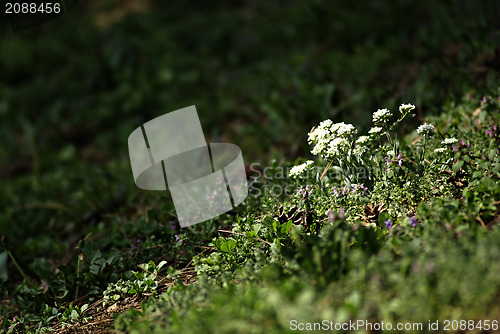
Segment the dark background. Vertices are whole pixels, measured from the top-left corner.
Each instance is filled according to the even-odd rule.
[[[136,127],[157,116],[190,105],[196,105],[208,142],[231,142],[241,147],[245,163],[293,160],[309,156],[306,140],[309,129],[326,118],[352,123],[365,131],[371,126],[371,114],[379,108],[390,108],[394,113],[401,102],[417,105],[417,123],[427,114],[436,114],[449,99],[480,98],[482,94],[498,93],[500,58],[500,4],[496,1],[384,1],[320,0],[298,1],[131,1],[83,1],[56,19],[32,28],[14,32],[4,15],[0,41],[0,235],[6,235],[22,263],[40,255],[58,260],[91,227],[116,214],[132,217],[169,201],[157,201],[158,193],[140,191],[134,185],[128,159],[127,137]]]

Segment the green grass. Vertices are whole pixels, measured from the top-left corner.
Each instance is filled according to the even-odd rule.
[[[96,305],[119,283],[128,288],[118,297],[128,305],[143,302],[141,310],[126,311],[115,319],[113,327],[124,332],[200,332],[233,333],[290,332],[290,320],[344,322],[353,319],[393,322],[414,322],[499,319],[499,203],[498,118],[500,89],[498,55],[498,6],[494,1],[451,3],[387,1],[354,2],[350,1],[230,2],[221,0],[197,7],[185,0],[174,4],[155,4],[112,21],[113,8],[127,9],[129,5],[108,1],[98,4],[81,3],[64,16],[36,28],[13,34],[7,26],[0,30],[0,236],[4,236],[0,257],[0,290],[2,294],[0,332],[40,332],[66,324],[84,326],[107,314]],[[127,150],[127,136],[139,125],[161,114],[195,104],[208,142],[233,142],[241,148],[248,172],[251,195],[236,210],[191,228],[179,229],[169,192],[144,192],[134,185]],[[372,127],[372,112],[387,107],[397,116],[400,103],[416,104],[415,117],[403,120],[387,140],[384,136],[370,145],[366,161],[337,159],[333,165],[368,166],[378,171],[366,181],[367,194],[334,195],[354,181],[352,173],[338,179],[328,173],[321,181],[315,172],[293,180],[283,170],[313,158],[320,173],[330,160],[312,156],[307,141],[308,131],[325,119],[354,124],[361,136]],[[424,142],[414,130],[425,121],[434,124],[438,131]],[[153,261],[157,265],[165,259],[168,265],[151,277],[136,266]],[[442,145],[442,136],[458,138],[457,151],[433,152]],[[402,153],[404,160],[401,166],[395,161],[386,173],[387,149]],[[385,210],[371,220],[367,211],[383,202]],[[277,195],[275,190],[287,188],[291,195]],[[294,207],[305,212],[305,217],[292,213]],[[412,228],[410,218],[415,216],[418,224]],[[389,218],[393,227],[389,230],[384,223]]]

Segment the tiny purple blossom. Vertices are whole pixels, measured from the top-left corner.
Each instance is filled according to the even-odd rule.
[[[392,227],[391,219],[389,219],[384,222],[384,223],[388,229],[391,229]]]
[[[343,189],[342,194],[344,195],[349,192],[349,188],[348,190],[347,185],[345,185]]]
[[[169,222],[170,224],[171,229],[175,231],[176,230],[175,223],[172,221]]]
[[[328,210],[328,219],[330,222],[334,222],[335,220],[335,214],[332,210]]]
[[[483,106],[487,101],[486,96],[483,96],[483,98],[481,102],[481,106]]]
[[[417,223],[415,216],[411,216],[413,217],[410,217],[411,226],[414,227],[418,224]]]
[[[345,211],[344,207],[341,207],[338,213],[340,219],[343,219],[345,216]]]

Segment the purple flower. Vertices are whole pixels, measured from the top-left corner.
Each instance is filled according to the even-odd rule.
[[[488,136],[493,137],[494,137],[496,132],[498,128],[497,125],[494,125],[491,130],[485,130],[485,132]]]
[[[342,219],[345,217],[345,211],[344,207],[341,207],[338,213],[339,218]]]
[[[177,235],[175,235],[175,238],[177,242],[182,242],[182,239]]]
[[[391,229],[392,227],[391,219],[389,219],[384,222],[384,223],[388,229]]]
[[[339,195],[339,193],[337,189],[336,190],[336,186],[333,190],[334,193],[337,198]]]
[[[349,192],[349,188],[348,190],[347,185],[345,185],[342,191],[343,196],[344,195]]]
[[[175,231],[176,229],[175,223],[172,221],[169,222],[171,229]]]
[[[328,210],[328,219],[330,222],[334,222],[335,220],[335,214],[332,210]]]
[[[481,106],[483,106],[487,101],[486,96],[483,96],[483,98],[481,102]]]
[[[142,250],[141,241],[139,237],[136,244],[132,243],[130,245],[131,249],[135,251],[140,252]]]
[[[411,226],[414,227],[418,224],[417,223],[415,216],[411,216],[413,217],[410,217]]]

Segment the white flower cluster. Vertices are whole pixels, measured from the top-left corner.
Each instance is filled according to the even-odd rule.
[[[313,162],[312,160],[309,160],[304,163],[293,167],[292,167],[289,173],[289,176],[294,177],[295,177],[303,173]]]
[[[370,129],[368,133],[371,134],[377,134],[381,132],[382,130],[382,128],[380,127],[374,127]]]
[[[431,124],[425,123],[424,124],[419,126],[416,131],[417,131],[418,134],[426,134],[433,130],[434,128],[435,127]]]
[[[433,151],[437,153],[442,153],[446,151],[446,148],[437,148]]]
[[[311,131],[308,135],[308,143],[311,144],[311,143],[320,141],[326,139],[331,136],[331,131],[332,121],[328,119],[329,120],[322,121],[319,125],[318,127]]]
[[[364,144],[370,141],[370,137],[368,136],[360,136],[356,141],[356,143],[360,144]]]
[[[327,156],[331,158],[332,157],[339,155],[348,148],[349,144],[347,140],[346,139],[341,137],[337,137],[332,140],[329,144],[329,146],[327,152]]]
[[[349,147],[349,138],[357,133],[357,129],[351,124],[347,124],[343,122],[339,123],[334,123],[330,120],[325,120],[320,123],[318,127],[312,130],[308,135],[308,144],[315,144],[311,152],[313,155],[319,155],[326,158],[330,158],[336,155],[342,154],[343,151]]]
[[[453,144],[457,142],[459,140],[453,137],[451,138],[446,138],[440,143],[445,144]]]
[[[351,124],[346,124],[343,122],[339,123],[337,123],[332,125],[332,133],[336,134],[338,136],[348,136],[353,135],[357,133],[357,129]]]
[[[415,108],[415,106],[411,104],[401,104],[399,108],[399,110],[401,114],[410,112],[414,110]]]
[[[367,148],[368,147],[359,145],[355,147],[353,151],[353,154],[357,156],[361,156],[362,155],[366,152],[367,152]]]
[[[373,113],[373,121],[375,124],[380,123],[385,123],[392,115],[392,114],[389,110],[384,108],[385,109],[380,109]]]

